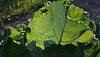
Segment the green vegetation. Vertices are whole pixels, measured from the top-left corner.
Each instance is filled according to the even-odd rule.
[[[100,28],[100,21],[99,19],[96,23],[96,24],[99,30]]]
[[[55,1],[51,3],[49,3],[45,6],[40,9],[36,12],[35,13],[34,18],[28,20],[29,22],[28,26],[24,25],[25,24],[20,24],[16,26],[16,29],[10,27],[7,29],[5,29],[5,33],[4,34],[0,33],[0,45],[1,43],[0,50],[0,57],[99,57],[100,53],[100,43],[98,39],[95,36],[93,32],[94,31],[96,30],[96,26],[93,21],[88,19],[89,14],[80,8],[78,7],[73,6],[75,5],[70,4],[70,0],[65,0],[67,1]]]
[[[32,11],[37,9],[44,5],[45,1],[46,2],[50,0],[0,0],[0,25],[1,27],[2,23],[9,21],[12,21],[17,18],[21,15],[27,12],[32,10]]]

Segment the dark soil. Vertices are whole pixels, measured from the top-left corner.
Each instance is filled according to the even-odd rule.
[[[12,27],[15,28],[17,26],[15,25],[22,24],[28,25],[28,21],[27,20],[31,18],[33,18],[34,14],[35,11],[31,11],[33,12],[29,12],[24,15],[20,16],[19,17],[19,18],[11,22],[10,21],[8,22],[4,25],[0,27],[0,32],[4,32],[4,28]]]
[[[100,30],[97,26],[96,32],[94,32],[97,38],[100,40]]]

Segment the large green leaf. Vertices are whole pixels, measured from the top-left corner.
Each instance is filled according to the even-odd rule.
[[[86,23],[79,23],[76,21],[70,20],[72,19],[67,19],[65,27],[63,33],[61,41],[61,44],[66,45],[64,44],[68,44],[72,42],[73,42],[74,45],[76,41],[77,43],[77,41],[80,42],[86,42],[92,39],[94,36],[93,32],[89,30],[89,28],[84,24]]]
[[[50,41],[48,40],[54,41],[57,45],[59,43],[62,33],[65,23],[66,19],[65,13],[66,13],[64,5],[65,4],[61,1],[56,1],[58,2],[54,2],[47,7],[47,6],[42,8],[42,9],[36,12],[32,21],[30,22],[28,26],[31,28],[31,33],[29,33],[27,34],[27,38],[28,42],[25,44],[27,45],[34,40],[35,42],[36,40],[36,46],[38,46],[42,48],[43,50],[44,48],[44,41],[46,41],[49,45],[50,43],[49,44]],[[43,11],[44,11],[47,10],[47,12],[43,13]]]
[[[74,16],[73,19],[69,19],[65,16],[67,12],[66,10],[67,10],[69,5],[67,4],[63,4],[65,3],[61,1],[57,1],[52,3],[48,6],[46,6],[42,8],[38,11],[35,14],[33,19],[29,20],[30,24],[29,22],[28,28],[29,27],[31,28],[31,32],[29,33],[27,33],[27,41],[26,45],[27,45],[33,41],[36,41],[36,46],[41,47],[42,49],[46,48],[44,47],[47,46],[53,43],[59,44],[60,43],[64,45],[67,44],[76,44],[78,42],[87,42],[93,38],[94,38],[94,35],[92,31],[91,32],[89,28],[86,24],[85,26],[85,22],[79,22],[79,20],[74,20],[74,19]],[[81,13],[81,15],[77,17],[78,18],[75,18],[76,19],[82,19],[82,17],[81,16],[82,14],[83,16],[84,12],[81,8],[81,11],[77,6],[76,10],[78,9],[79,10],[74,12],[78,12],[76,14],[80,15],[79,14]],[[82,13],[80,12],[82,11]],[[86,14],[85,16],[87,16]],[[85,36],[86,34],[86,38]]]
[[[68,10],[67,16],[68,15],[67,17],[70,19],[75,20],[79,21],[78,22],[82,21],[80,22],[85,22],[85,24],[89,26],[91,30],[96,31],[96,26],[94,22],[95,21],[89,20],[88,16],[89,18],[89,13],[78,7],[73,6],[75,5],[70,5],[69,9]]]

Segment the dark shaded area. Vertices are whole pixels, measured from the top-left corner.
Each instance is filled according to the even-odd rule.
[[[81,49],[75,46],[70,44],[68,45],[63,46],[59,44],[60,45],[56,45],[55,44],[51,45],[51,46],[46,48],[42,51],[43,57],[84,57],[84,54],[81,50]]]
[[[6,45],[0,46],[0,57],[34,57],[27,48],[27,47],[23,45],[19,45],[15,44],[11,38],[10,38],[6,41],[8,42],[4,44]]]
[[[87,44],[82,43],[78,43],[78,46],[72,45],[73,44],[63,45],[65,46],[58,44],[60,45],[53,44],[50,46],[46,48],[42,51],[43,57],[96,57],[100,51],[99,48],[99,44],[94,45],[94,43],[90,43],[86,45]]]
[[[97,26],[96,32],[93,33],[95,33],[97,38],[100,40],[100,30]]]
[[[48,10],[46,9],[42,10],[39,10],[43,13],[40,14],[44,13],[47,13]]]

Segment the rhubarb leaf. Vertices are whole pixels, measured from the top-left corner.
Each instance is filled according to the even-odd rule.
[[[65,23],[66,19],[65,13],[66,13],[64,5],[65,4],[61,1],[57,1],[55,2],[54,2],[48,6],[43,7],[43,8],[35,13],[33,20],[29,23],[28,27],[32,28],[31,29],[31,33],[28,33],[27,36],[27,41],[26,45],[27,45],[33,41],[33,40],[36,41],[36,46],[41,47],[43,50],[44,48],[44,41],[47,41],[45,42],[49,44],[47,45],[52,44],[48,42],[50,42],[58,44],[60,41],[60,40],[62,33]],[[44,13],[43,11],[45,11],[46,10],[48,11]]]
[[[79,22],[79,21],[84,19],[81,19],[85,16],[86,17],[89,15],[84,15],[84,11],[81,9],[77,7],[76,8],[74,12],[73,10],[74,14],[73,12],[71,19],[69,18],[67,18],[66,14],[69,14],[69,12],[67,12],[67,10],[69,6],[68,4],[63,4],[65,3],[61,1],[57,1],[52,3],[48,6],[42,7],[40,10],[36,12],[33,19],[32,18],[28,26],[29,28],[30,26],[31,32],[29,33],[27,33],[27,41],[26,45],[30,44],[32,41],[36,41],[36,46],[41,47],[43,49],[48,46],[52,44],[63,44],[61,45],[72,44],[77,45],[77,42],[82,42],[80,43],[87,42],[93,38],[95,37],[92,31],[90,31],[90,28],[84,23],[86,22]],[[71,10],[70,7],[69,9]],[[73,6],[72,4],[71,6]],[[85,36],[86,34],[86,38]],[[75,14],[77,15],[74,15]]]

